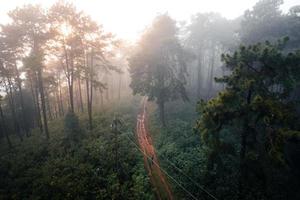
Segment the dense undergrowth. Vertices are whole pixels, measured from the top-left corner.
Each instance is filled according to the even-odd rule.
[[[189,199],[192,197],[181,188],[183,187],[198,199],[239,199],[238,193],[239,167],[239,152],[238,137],[234,137],[235,130],[229,127],[225,127],[220,134],[220,140],[229,145],[223,146],[218,153],[204,142],[203,134],[199,134],[195,129],[195,120],[197,116],[195,106],[191,103],[171,102],[166,108],[168,114],[167,119],[167,126],[163,128],[160,123],[158,109],[150,113],[150,131],[154,137],[154,141],[157,153],[159,155],[161,167],[177,181],[177,184],[170,177],[169,179],[176,197],[179,199]],[[244,199],[294,199],[297,182],[291,175],[286,165],[274,165],[269,168],[268,174],[270,177],[268,180],[268,197],[265,196],[265,191],[261,188],[262,183],[259,178],[259,165],[253,162],[248,165],[252,170],[257,172],[257,176],[249,176],[249,183],[253,187],[249,187]]]
[[[196,112],[192,103],[184,103],[177,101],[168,104],[166,108],[167,112],[167,127],[161,128],[157,111],[150,113],[150,132],[154,137],[154,141],[157,153],[159,156],[161,166],[179,183],[196,197],[201,197],[205,196],[195,183],[203,183],[206,169],[198,166],[205,166],[206,160],[204,154],[206,150],[201,144],[199,135],[193,132],[193,125],[196,119]],[[189,195],[176,183],[170,179],[169,180],[173,187],[173,191],[178,199],[189,198]]]
[[[116,105],[104,111],[96,113],[94,117],[94,128],[91,132],[87,128],[87,117],[84,115],[80,115],[77,125],[77,117],[69,116],[64,119],[55,120],[50,123],[50,129],[51,137],[49,141],[46,141],[38,130],[33,130],[31,136],[27,138],[21,143],[17,142],[17,139],[13,139],[14,148],[9,150],[4,141],[1,141],[0,174],[0,199],[154,199],[147,175],[144,169],[142,157],[138,151],[134,146],[127,138],[128,136],[133,137],[132,130],[135,123],[136,106],[138,105],[138,99],[134,103],[125,103],[121,105]],[[110,126],[113,117],[117,112],[124,123],[123,129],[116,140],[115,134],[112,133]],[[116,162],[116,151],[118,152]],[[73,126],[73,131],[69,131]]]

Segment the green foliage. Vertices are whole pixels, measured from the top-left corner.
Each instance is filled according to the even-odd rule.
[[[211,13],[198,13],[191,18],[191,24],[187,27],[189,34],[187,41],[188,47],[192,48],[195,54],[199,57],[202,52],[203,55],[204,50],[211,48],[212,43],[220,44],[221,48],[228,49],[235,45],[237,39],[234,33],[235,29],[237,29],[237,24],[233,21],[228,20],[217,13],[209,12]]]
[[[143,35],[139,43],[135,53],[129,60],[131,79],[130,87],[132,88],[134,94],[140,94],[144,96],[148,96],[148,100],[155,100],[159,106],[161,114],[161,120],[164,126],[165,125],[164,112],[164,102],[171,101],[180,98],[187,101],[188,99],[185,89],[187,70],[186,72],[185,53],[177,37],[177,30],[175,22],[167,15],[159,15],[154,21],[151,27]]]
[[[72,113],[68,113],[64,120],[59,120],[53,121],[49,124],[51,137],[49,141],[45,141],[41,136],[38,130],[33,131],[32,136],[26,139],[21,143],[15,146],[12,150],[1,148],[0,167],[0,199],[121,199],[154,199],[154,194],[151,189],[150,184],[143,166],[143,161],[141,155],[135,147],[127,138],[128,136],[133,137],[131,132],[122,131],[118,138],[118,143],[115,143],[115,136],[111,131],[109,126],[113,115],[108,112],[103,115],[98,114],[94,118],[96,126],[93,131],[89,132],[83,127],[87,127],[87,119],[83,120],[83,116],[78,117]],[[118,147],[118,161],[115,156],[116,147]],[[134,119],[132,111],[126,114],[130,115],[130,119]],[[71,145],[66,150],[66,140]],[[119,114],[126,120],[126,118],[123,112]],[[130,129],[131,121],[126,128]],[[1,141],[1,145],[3,148],[4,141]],[[125,110],[123,107],[119,110]]]
[[[241,164],[239,168],[240,186],[244,188],[238,191],[243,197],[252,199],[256,196],[263,198],[271,197],[275,199],[279,198],[278,194],[282,195],[286,193],[273,190],[286,181],[292,171],[287,171],[285,161],[284,149],[290,145],[285,142],[292,137],[299,137],[299,120],[296,108],[298,101],[292,94],[299,87],[300,57],[299,51],[287,54],[282,51],[287,39],[280,40],[274,45],[270,43],[252,45],[247,47],[241,46],[236,52],[231,55],[223,55],[222,58],[228,68],[232,70],[232,74],[216,79],[216,81],[226,83],[226,89],[216,97],[206,102],[200,101],[196,109],[200,115],[195,128],[202,136],[203,140],[211,150],[209,155],[210,161],[218,165],[222,165],[218,160],[226,154],[235,155],[239,155],[237,158]],[[228,135],[224,138],[224,130],[230,130],[229,135],[233,140],[228,139]],[[266,186],[266,180],[277,179],[282,181],[272,181]],[[274,175],[270,171],[278,171],[281,173]],[[289,195],[294,197],[295,193]]]
[[[291,8],[289,14],[283,14],[280,8],[280,6],[284,3],[283,0],[259,0],[254,6],[252,10],[245,11],[243,18],[241,22],[241,26],[239,30],[239,34],[242,42],[246,44],[250,44],[267,40],[275,42],[278,38],[287,36],[290,37],[291,42],[287,46],[288,49],[297,49],[300,43],[299,41],[300,37],[299,32],[300,25],[299,20],[300,16],[298,10],[298,5]]]
[[[244,17],[241,23],[240,33],[242,41],[248,44],[272,39],[285,36],[289,32],[285,29],[289,27],[282,27],[282,22],[284,21],[284,17],[281,13],[280,7],[283,3],[283,0],[259,0],[254,6],[252,10],[245,10]]]
[[[179,168],[186,174],[198,181],[200,181],[203,175],[202,170],[196,170],[206,162],[201,155],[204,152],[200,146],[199,136],[192,131],[193,115],[194,117],[193,105],[189,104],[183,104],[177,101],[168,104],[166,110],[170,119],[167,127],[163,128],[159,127],[159,118],[155,114],[151,115],[150,132],[154,138],[154,143],[161,166],[174,178],[182,183],[184,187],[188,188],[193,194],[198,195],[202,193],[193,183],[174,168],[170,163],[170,161]],[[188,197],[184,191],[179,186],[169,179],[175,194],[180,199]]]
[[[131,57],[129,61],[130,65],[130,70],[132,79],[131,86],[135,94],[148,95],[149,99],[152,100],[162,98],[166,101],[177,98],[181,95],[185,99],[186,97],[184,88],[186,71],[184,53],[177,37],[177,29],[173,20],[168,15],[161,15],[156,18],[151,28],[145,32],[140,42],[135,55]]]
[[[204,166],[206,161],[201,155],[204,151],[200,146],[199,140],[199,136],[193,133],[191,128],[191,124],[181,120],[170,120],[168,124],[168,128],[159,129],[160,133],[154,139],[161,166],[173,177],[180,182],[194,194],[198,196],[203,195],[195,185],[188,179],[183,175],[175,169],[169,161],[171,161],[177,167],[181,169],[184,173],[198,181],[202,183],[201,178],[203,178],[202,173],[206,169],[196,170],[200,166]],[[172,185],[175,193],[179,198],[184,198],[188,196],[179,186],[169,179],[169,181]],[[157,123],[153,128],[153,129],[159,127]]]
[[[81,138],[80,139],[81,134],[81,130],[80,129],[78,117],[75,114],[75,113],[69,111],[66,115],[64,121],[64,125],[66,137],[69,140],[75,140],[73,141],[78,142]]]
[[[202,139],[194,132],[193,127],[197,116],[193,104],[183,104],[178,102],[169,103],[166,109],[170,119],[167,127],[161,129],[158,125],[158,117],[153,114],[151,124],[151,134],[155,136],[154,141],[157,152],[159,156],[161,166],[173,177],[178,181],[195,196],[201,199],[212,199],[209,195],[199,188],[199,186],[207,190],[218,198],[223,199],[234,199],[236,195],[231,192],[236,189],[237,181],[237,176],[236,172],[238,163],[233,155],[229,154],[225,154],[217,161],[222,163],[222,165],[217,165],[211,162],[212,149],[205,145]],[[189,196],[175,183],[171,180],[168,181],[171,183],[176,196],[181,199],[189,198]],[[227,129],[223,131],[224,135],[228,136],[231,130]],[[231,137],[226,137],[224,140],[237,142]],[[230,147],[224,145],[223,150],[230,149],[226,151],[233,151]],[[180,172],[172,165],[174,165],[182,171]],[[186,175],[194,180],[192,181],[184,175]]]

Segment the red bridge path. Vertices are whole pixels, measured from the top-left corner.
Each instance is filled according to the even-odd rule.
[[[143,98],[141,106],[140,112],[137,118],[136,132],[140,148],[144,153],[144,165],[149,175],[151,183],[155,190],[158,199],[165,199],[172,200],[174,199],[172,193],[170,185],[164,173],[161,171],[158,159],[154,148],[153,145],[151,136],[147,128],[147,114],[146,112],[147,102],[146,98]]]

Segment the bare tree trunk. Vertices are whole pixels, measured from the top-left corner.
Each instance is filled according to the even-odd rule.
[[[89,127],[91,131],[93,127],[92,126],[92,110],[93,94],[93,49],[91,53],[90,68],[90,75],[89,73],[90,81],[90,89],[89,87],[90,91],[89,93],[90,97],[87,99],[89,100],[88,103],[88,109],[89,123]]]
[[[45,93],[46,99],[46,104],[48,112],[49,119],[52,120],[53,118],[52,112],[50,104],[50,100],[48,91],[46,89]]]
[[[7,77],[8,85],[9,86],[5,85],[6,91],[6,92],[9,96],[9,102],[12,116],[13,120],[14,128],[15,132],[19,137],[21,142],[22,140],[23,142],[23,137],[20,131],[20,126],[17,120],[15,108],[15,106],[12,90],[12,83],[10,79],[10,78]]]
[[[43,132],[43,128],[41,120],[40,108],[39,104],[38,91],[37,86],[35,86],[35,90],[34,90],[32,77],[33,75],[32,73],[29,77],[31,93],[32,93],[32,97],[34,105],[35,111],[36,122],[38,127],[39,127],[41,133]],[[36,77],[33,78],[36,80]],[[34,84],[37,85],[37,84],[38,83]]]
[[[49,139],[49,134],[48,125],[46,109],[45,97],[44,90],[42,74],[42,70],[41,67],[43,66],[40,66],[38,70],[38,77],[39,89],[41,100],[43,117],[44,125],[44,129],[46,136],[47,139]]]
[[[26,116],[25,113],[25,109],[23,96],[22,85],[21,80],[19,74],[19,69],[18,71],[17,67],[15,62],[15,68],[17,77],[16,78],[17,85],[19,90],[20,100],[21,108],[23,123],[23,128],[25,131],[26,136],[29,137],[29,130],[27,124]]]
[[[65,58],[66,63],[66,67],[65,71],[67,79],[69,95],[69,99],[70,109],[73,114],[74,112],[74,107],[73,84],[73,77],[74,73],[73,58],[71,54],[69,59],[68,54],[68,53],[66,49],[66,46],[64,46]]]
[[[87,75],[86,80],[86,89],[87,103],[87,108],[89,112],[89,101],[90,103],[89,96],[90,98],[89,91],[90,93],[89,84],[89,79]]]
[[[209,99],[212,95],[213,88],[214,76],[214,71],[215,55],[215,46],[216,45],[212,44],[212,51],[210,63],[210,68],[208,87],[208,91],[207,95]]]
[[[86,81],[86,91],[87,103],[87,107],[89,122],[89,127],[91,130],[90,114],[91,109],[90,106],[90,87],[91,87],[93,86],[89,84],[91,83],[89,79],[92,77],[90,76],[92,75],[88,74],[92,72],[88,70],[89,66],[88,54],[86,54],[86,67],[87,69],[85,73]]]
[[[90,99],[89,106],[88,114],[89,116],[89,127],[91,131],[93,127],[92,124],[92,108],[93,96],[93,92],[92,81],[91,79],[90,92],[90,97],[89,101]]]
[[[41,106],[42,107],[41,105],[40,96],[38,83],[39,81],[38,82],[38,77],[36,77],[36,87],[35,85],[36,91],[36,99],[37,103],[38,115],[40,121],[41,129],[42,133],[44,130],[44,129],[42,121],[42,110]]]
[[[69,96],[70,100],[69,98],[70,106],[71,113],[72,111],[74,114],[74,103],[73,88],[73,83],[72,82],[74,81],[70,80],[69,83],[70,81],[69,86]],[[72,79],[74,78],[69,78]]]
[[[54,115],[55,117],[53,118],[57,119],[59,116],[59,103],[57,91],[58,90],[54,91],[54,101],[53,105],[54,109]]]
[[[80,100],[79,93],[79,89],[78,84],[73,86],[75,87],[75,95],[74,93],[75,97],[76,106],[75,107],[77,108],[77,112],[80,113],[81,111]],[[75,82],[78,83],[77,78],[77,76]]]
[[[197,97],[200,98],[201,96],[201,84],[202,78],[201,74],[202,76],[201,72],[202,64],[202,59],[200,55],[199,56],[198,60],[197,73]]]
[[[79,75],[78,82],[79,94],[80,104],[81,112],[83,113],[84,112],[83,101],[82,97],[81,84],[81,80]]]
[[[74,81],[74,68],[73,57],[71,57],[71,69],[70,84],[70,100],[71,110],[74,114],[74,83],[73,85]]]
[[[7,141],[9,148],[12,148],[13,147],[7,132],[6,129],[7,131],[5,119],[2,108],[2,106],[0,103],[0,109],[1,125],[1,131],[4,135]]]
[[[33,103],[34,104],[34,108],[35,120],[34,125],[35,127],[39,126],[37,115],[37,111],[36,104],[35,94],[33,89],[32,76],[31,78],[32,74],[29,74],[28,79],[29,79],[30,89],[31,94]]]
[[[87,108],[88,114],[89,128],[91,131],[92,127],[92,114],[91,101],[92,103],[91,97],[92,89],[92,85],[90,85],[91,82],[87,76],[86,81],[86,86],[87,102]]]
[[[63,115],[61,110],[60,103],[59,90],[57,87],[56,95],[57,109],[57,115],[58,113],[57,118],[62,116]]]
[[[64,114],[64,109],[62,97],[61,85],[60,84],[60,78],[59,80],[58,88],[59,90],[59,101],[61,116],[65,115]]]

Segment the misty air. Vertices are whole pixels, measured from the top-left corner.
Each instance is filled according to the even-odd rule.
[[[2,0],[0,8],[0,200],[82,200],[300,200],[300,0],[188,0],[184,1],[160,0],[112,0],[108,1],[90,0]]]

